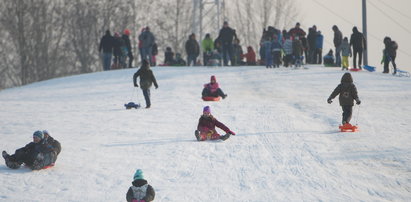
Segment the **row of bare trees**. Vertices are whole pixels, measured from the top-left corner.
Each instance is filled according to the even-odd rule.
[[[126,28],[132,31],[131,37],[134,55],[137,55],[137,39],[142,27],[149,25],[156,38],[161,51],[167,46],[171,47],[177,52],[184,53],[184,43],[191,32],[192,10],[192,0],[163,0],[155,1],[133,0],[101,0],[97,1],[81,0],[0,0],[0,89],[27,84],[34,82],[62,76],[98,71],[102,70],[98,47],[100,39],[107,29],[120,32]],[[230,2],[226,1],[226,16],[232,27],[236,28],[238,35],[245,40],[241,44],[257,46],[262,29],[270,24],[281,28],[289,25],[287,20],[292,20],[296,13],[293,1],[281,0],[240,0]]]

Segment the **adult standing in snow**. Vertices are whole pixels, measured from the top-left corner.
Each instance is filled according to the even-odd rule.
[[[200,52],[200,48],[198,43],[196,39],[196,37],[194,33],[192,33],[189,37],[185,44],[185,48],[187,56],[187,66],[191,66],[191,62],[192,63],[194,67],[196,65],[197,57],[199,56]]]
[[[146,108],[150,108],[151,106],[150,93],[150,89],[153,83],[156,89],[158,88],[158,83],[157,85],[156,79],[151,69],[150,70],[150,65],[148,61],[143,59],[141,68],[133,75],[133,82],[135,87],[139,87],[137,83],[137,77],[141,76],[140,77],[140,88],[142,89],[143,93],[146,103]]]
[[[131,68],[132,68],[133,56],[131,44],[129,36],[130,36],[130,31],[129,29],[125,29],[123,35],[122,34],[122,39],[124,40],[126,48],[127,48],[127,55],[129,59],[128,67]]]
[[[235,64],[233,53],[233,41],[234,37],[236,39],[237,37],[236,32],[234,29],[230,28],[227,21],[225,21],[222,28],[219,33],[218,40],[221,42],[222,46],[222,53],[224,64],[224,66],[228,66],[228,60],[229,58],[231,62],[231,66]]]
[[[126,196],[126,200],[129,202],[146,202],[153,201],[155,197],[155,192],[152,186],[144,179],[143,172],[141,169],[137,169],[133,177],[133,180],[132,185],[128,190]]]
[[[105,71],[110,70],[112,57],[114,48],[114,39],[109,30],[106,30],[106,31],[105,35],[101,38],[100,42],[99,49],[100,54],[102,54],[103,62],[103,70]]]
[[[355,70],[357,68],[356,64],[357,66],[356,60],[358,54],[358,65],[359,69],[362,69],[361,64],[362,66],[362,54],[364,49],[366,49],[366,43],[365,38],[362,33],[359,32],[357,28],[357,27],[354,26],[352,30],[353,32],[350,39],[350,46],[354,47],[353,48],[353,66]]]
[[[354,100],[355,100],[357,105],[361,104],[355,84],[353,83],[353,79],[350,73],[348,73],[348,72],[343,75],[341,79],[341,83],[336,87],[327,100],[328,103],[331,104],[333,99],[338,95],[339,95],[339,99],[340,107],[341,105],[343,111],[342,118],[342,125],[349,124],[352,116],[352,108],[354,104]]]
[[[155,38],[151,31],[150,32],[150,28],[147,26],[144,31],[140,34],[139,39],[140,41],[141,39],[142,47],[141,46],[142,54],[142,60],[146,59],[149,61],[150,65],[153,65],[152,58],[152,48],[155,42]]]
[[[35,131],[33,134],[33,142],[29,143],[24,147],[17,149],[13,155],[9,155],[6,151],[2,151],[2,155],[8,168],[17,169],[24,163],[27,166],[33,170],[38,170],[50,165],[54,164],[57,157],[57,151],[53,150],[53,146],[47,143],[44,138],[44,133],[41,131]]]
[[[341,65],[341,46],[343,38],[342,32],[339,29],[335,24],[332,28],[332,29],[334,32],[334,37],[333,41],[335,48],[335,54],[336,64],[339,68]]]
[[[394,70],[393,74],[396,74],[397,69],[396,68],[395,57],[396,59],[396,53],[398,48],[398,44],[394,41],[392,41],[390,37],[385,37],[384,39],[384,43],[385,47],[383,51],[383,55],[384,69],[383,73],[389,73],[389,63],[391,62],[393,66]]]
[[[288,32],[291,37],[292,40],[294,40],[294,37],[298,36],[298,37],[302,38],[300,37],[304,37],[306,36],[306,32],[301,29],[300,27],[300,23],[298,22],[297,22],[294,28],[290,29],[289,32]]]
[[[235,135],[235,133],[222,123],[217,120],[212,114],[211,116],[211,110],[209,106],[207,106],[203,108],[203,113],[200,118],[199,121],[195,135],[198,141],[211,140],[215,140],[220,139],[224,140],[228,139],[231,135]],[[216,126],[226,132],[226,135],[220,136],[217,132],[215,128]]]

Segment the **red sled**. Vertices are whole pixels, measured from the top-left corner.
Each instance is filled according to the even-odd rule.
[[[207,96],[209,97],[203,97],[201,98],[205,101],[219,101],[220,99],[220,97],[213,97]]]
[[[362,70],[359,68],[352,68],[348,70],[351,71],[357,72]]]
[[[348,124],[340,125],[339,128],[341,132],[354,132],[358,131],[358,127],[356,126],[350,125],[352,124],[346,123]]]

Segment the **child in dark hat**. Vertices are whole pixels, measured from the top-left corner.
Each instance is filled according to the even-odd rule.
[[[343,111],[342,118],[342,125],[349,124],[352,114],[352,108],[354,104],[354,100],[355,100],[357,105],[361,104],[356,87],[353,82],[353,79],[350,73],[349,74],[348,72],[343,75],[341,79],[341,83],[336,87],[327,100],[328,103],[331,104],[333,99],[338,95],[339,95],[339,99],[340,107],[341,105]]]
[[[234,135],[236,134],[232,131],[226,126],[211,115],[211,111],[209,106],[207,106],[203,108],[203,113],[199,120],[199,121],[195,135],[198,141],[211,140],[215,140],[220,139],[224,140],[229,139],[230,135]],[[217,133],[215,127],[217,127],[221,129],[226,132],[226,135],[221,136],[221,135]]]
[[[143,59],[141,68],[133,75],[133,82],[135,87],[139,87],[137,83],[137,77],[141,76],[140,77],[140,88],[142,89],[143,93],[146,103],[146,108],[150,108],[151,106],[150,93],[150,89],[153,84],[157,90],[158,86],[155,76],[150,68],[150,65],[148,61]]]
[[[134,175],[132,185],[128,190],[127,195],[126,193],[126,198],[128,202],[146,202],[153,201],[155,197],[155,192],[152,186],[148,184],[147,180],[144,179],[143,172],[141,169],[137,169]]]

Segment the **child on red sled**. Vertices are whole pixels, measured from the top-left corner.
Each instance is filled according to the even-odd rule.
[[[224,93],[219,86],[220,85],[216,82],[216,78],[213,74],[210,79],[210,83],[204,84],[204,88],[202,92],[202,97],[216,97],[221,96],[224,100],[227,96],[227,94],[224,94]]]
[[[199,121],[195,135],[198,141],[211,140],[215,140],[219,139],[224,140],[229,139],[230,135],[234,135],[236,134],[232,131],[226,126],[211,115],[211,111],[209,106],[207,106],[203,108],[203,114],[200,118]],[[217,127],[221,129],[226,132],[226,134],[221,136],[221,135],[217,133],[215,127]]]

